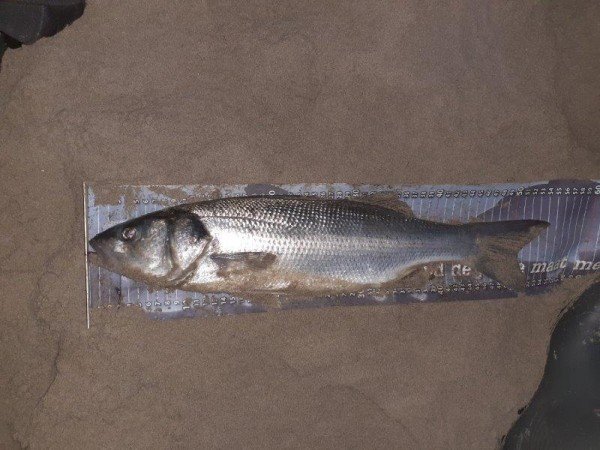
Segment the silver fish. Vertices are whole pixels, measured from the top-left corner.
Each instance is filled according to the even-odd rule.
[[[133,279],[155,286],[208,293],[224,292],[250,296],[285,294],[292,296],[313,296],[401,286],[424,265],[432,262],[459,261],[513,289],[522,289],[525,277],[517,263],[517,252],[550,224],[536,220],[522,220],[484,223],[448,224],[416,219],[406,203],[394,199],[339,200],[284,196],[226,198],[178,206],[151,213],[115,226],[95,236],[90,242],[102,266]]]

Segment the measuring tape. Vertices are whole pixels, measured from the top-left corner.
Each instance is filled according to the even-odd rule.
[[[121,222],[174,205],[224,197],[256,195],[299,195],[326,198],[356,198],[378,192],[393,192],[410,206],[417,218],[448,223],[488,222],[527,219],[548,221],[550,226],[521,250],[518,257],[521,269],[527,276],[526,295],[538,294],[564,279],[600,272],[600,181],[585,181],[560,180],[525,184],[396,186],[382,185],[312,184],[277,185],[261,184],[239,185],[180,185],[116,186],[97,184],[84,184],[86,256],[88,251],[88,238]],[[263,312],[264,308],[247,299],[225,294],[203,294],[178,290],[156,290],[142,284],[86,262],[88,326],[91,311],[97,308],[140,307],[155,318],[168,318]],[[384,292],[369,290],[324,298],[292,300],[282,297],[280,302],[283,309],[332,306],[460,300],[483,300],[516,296],[514,292],[458,262],[446,262],[427,267],[433,278],[424,286],[409,286]]]

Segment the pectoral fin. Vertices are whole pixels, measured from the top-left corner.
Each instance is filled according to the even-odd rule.
[[[277,258],[275,254],[266,252],[242,252],[238,253],[228,253],[214,254],[209,257],[216,262],[222,275],[227,275],[247,271],[260,271],[268,269],[273,265]]]

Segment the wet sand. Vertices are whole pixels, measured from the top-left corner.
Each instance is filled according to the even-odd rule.
[[[588,281],[570,282],[543,296],[496,301],[420,305],[341,308],[167,322],[151,321],[133,310],[95,311],[91,330],[85,328],[82,199],[82,181],[126,183],[241,183],[254,182],[453,183],[527,181],[563,178],[596,178],[600,175],[599,44],[600,7],[594,2],[450,2],[443,6],[414,1],[387,4],[304,2],[182,2],[91,0],[83,17],[57,36],[6,54],[0,74],[0,387],[0,448],[362,448],[493,449],[532,395],[542,374],[549,336],[561,308],[575,298]]]

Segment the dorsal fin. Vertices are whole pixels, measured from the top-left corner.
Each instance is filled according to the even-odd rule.
[[[397,194],[387,192],[389,193],[379,193],[373,194],[363,197],[357,198],[356,201],[375,205],[383,207],[397,211],[408,217],[414,217],[414,214],[410,206],[405,202],[399,199]]]

